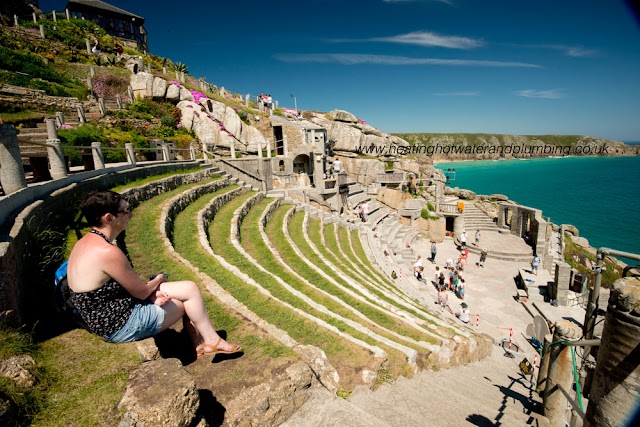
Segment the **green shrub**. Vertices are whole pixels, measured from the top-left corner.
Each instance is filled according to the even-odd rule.
[[[430,201],[429,203],[428,201],[427,206],[428,211],[433,212],[435,212],[435,208],[433,204]]]
[[[431,215],[430,211],[427,209],[423,208],[421,211],[421,217],[426,220],[429,220],[434,221],[439,219],[439,216],[435,215]]]
[[[66,83],[70,80],[66,76],[56,71],[50,66],[44,63],[42,59],[36,55],[29,53],[24,53],[5,48],[0,46],[0,68],[5,70],[27,74],[32,78],[39,78],[53,82]]]

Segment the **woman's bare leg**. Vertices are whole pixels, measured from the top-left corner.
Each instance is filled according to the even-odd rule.
[[[176,306],[182,305],[184,311],[181,312],[186,315],[201,338],[198,342],[193,343],[199,347],[203,344],[213,344],[217,343],[217,349],[226,351],[233,350],[234,346],[229,344],[218,335],[213,327],[206,311],[200,290],[194,282],[190,281],[181,281],[179,282],[165,282],[160,285],[160,290],[168,295],[173,301],[165,305],[163,308],[172,304]],[[163,329],[168,322],[172,321],[169,326],[177,321],[181,316],[177,316],[179,311],[174,313],[172,307],[167,307]]]

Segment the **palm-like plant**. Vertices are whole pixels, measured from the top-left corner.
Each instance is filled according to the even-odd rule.
[[[177,62],[174,64],[175,66],[176,71],[181,72],[185,72],[183,73],[188,74],[188,69],[187,65],[181,62]]]

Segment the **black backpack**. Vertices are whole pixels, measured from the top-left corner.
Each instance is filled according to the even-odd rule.
[[[54,282],[54,305],[56,310],[70,318],[80,326],[85,329],[87,329],[86,323],[84,321],[81,317],[78,311],[71,301],[71,291],[68,285],[67,276],[67,268],[68,262],[66,259],[61,266],[56,270]]]

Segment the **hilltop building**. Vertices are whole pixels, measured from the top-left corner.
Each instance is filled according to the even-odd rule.
[[[69,10],[71,17],[81,19],[92,21],[104,29],[108,34],[122,39],[134,41],[137,45],[138,49],[146,52],[148,49],[147,31],[144,27],[145,18],[139,16],[99,0],[69,0],[66,7]]]

